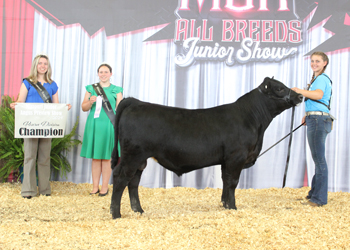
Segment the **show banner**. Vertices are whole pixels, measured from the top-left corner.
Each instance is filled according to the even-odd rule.
[[[190,65],[195,61],[225,61],[226,65],[230,66],[234,65],[236,61],[242,64],[252,61],[281,61],[287,57],[295,54],[298,50],[297,46],[302,43],[302,23],[296,14],[292,1],[281,0],[273,5],[269,4],[267,0],[258,2],[253,0],[245,1],[245,5],[238,5],[232,0],[227,0],[225,6],[219,1],[212,0],[211,4],[205,6],[204,0],[193,4],[187,0],[180,0],[180,5],[176,12],[177,19],[175,23],[175,33],[174,42],[182,47],[184,53],[179,53],[174,61],[178,66],[185,67]]]
[[[15,138],[60,138],[64,136],[68,110],[66,104],[40,103],[17,103],[15,110]]]
[[[349,8],[350,0],[333,1],[327,0],[188,0],[150,0],[146,1],[134,0],[106,0],[100,5],[96,5],[95,0],[74,1],[70,0],[25,0],[57,26],[80,24],[87,32],[91,36],[103,30],[109,38],[116,35],[160,25],[165,25],[162,29],[148,37],[144,42],[173,40],[177,48],[174,63],[180,67],[188,67],[197,62],[224,62],[228,66],[240,65],[252,62],[278,62],[298,54],[301,45],[305,44],[303,32],[308,32],[314,27],[322,24],[322,30],[326,33],[333,33],[332,37],[303,52],[309,55],[316,51],[330,52],[348,48],[350,44],[350,16]],[[307,24],[304,20],[311,15],[312,21]]]

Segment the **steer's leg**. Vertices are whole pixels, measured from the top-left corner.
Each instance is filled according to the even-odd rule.
[[[225,204],[225,208],[232,209],[238,209],[236,208],[235,199],[235,190],[238,184],[240,175],[243,167],[243,163],[239,164],[238,162],[231,162],[230,164],[226,162],[226,176],[224,177],[227,184],[226,183],[227,193],[227,199]]]
[[[141,214],[144,212],[142,208],[140,203],[138,190],[139,184],[143,170],[137,170],[135,175],[134,176],[130,181],[128,185],[129,196],[130,200],[131,207],[134,212],[140,212]]]
[[[123,160],[121,160],[120,164],[117,166],[113,173],[113,192],[111,200],[110,212],[112,215],[113,219],[119,218],[121,217],[120,208],[122,195],[124,190],[128,184],[135,174],[136,170],[134,170],[127,165],[125,164]]]
[[[110,212],[112,215],[113,219],[120,218],[121,216],[120,211],[120,207],[122,195],[124,190],[127,185],[126,179],[122,180],[121,176],[121,171],[122,163],[119,163],[113,172],[113,191],[111,199]]]
[[[224,207],[226,207],[228,202],[228,197],[227,186],[227,182],[225,177],[226,175],[226,168],[225,164],[222,164],[221,167],[222,173],[223,189],[221,199],[221,201]]]

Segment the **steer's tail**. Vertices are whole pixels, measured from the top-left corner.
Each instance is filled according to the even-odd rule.
[[[115,120],[114,135],[115,139],[114,137],[115,144],[114,147],[112,154],[111,161],[111,166],[113,170],[116,166],[118,162],[119,154],[118,146],[119,134],[119,122],[123,112],[127,107],[138,101],[137,99],[131,98],[125,98],[121,100],[121,101],[118,105],[116,112]]]

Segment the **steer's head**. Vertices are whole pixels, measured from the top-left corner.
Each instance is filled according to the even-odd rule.
[[[301,103],[303,99],[303,95],[299,94],[287,87],[281,82],[272,78],[266,77],[263,82],[258,88],[258,90],[269,98],[276,101],[279,105],[285,108],[289,108],[296,105]]]

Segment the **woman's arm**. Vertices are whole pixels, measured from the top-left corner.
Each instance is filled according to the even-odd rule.
[[[83,102],[81,106],[83,111],[85,112],[90,110],[94,102],[96,102],[96,98],[98,97],[94,96],[91,96],[91,93],[90,93],[86,91],[85,96]]]
[[[57,90],[56,94],[52,95],[52,102],[55,103],[59,103],[58,92]]]
[[[294,87],[292,90],[298,93],[303,95],[305,97],[314,100],[318,100],[322,99],[324,93],[323,92],[321,89],[311,90],[305,90]]]
[[[19,95],[17,101],[10,104],[10,106],[12,109],[16,109],[15,108],[16,103],[24,103],[27,97],[28,91],[24,83],[23,82],[20,88]]]
[[[117,93],[117,100],[115,109],[117,109],[117,107],[122,99],[123,99],[123,97],[122,93]]]

